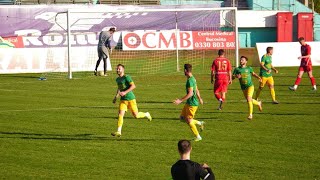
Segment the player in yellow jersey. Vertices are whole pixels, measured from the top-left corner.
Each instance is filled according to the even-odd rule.
[[[118,128],[116,132],[110,134],[113,136],[120,137],[121,135],[123,120],[124,115],[128,108],[129,108],[135,118],[144,118],[146,117],[151,122],[152,118],[149,112],[143,113],[145,112],[139,112],[138,109],[135,96],[132,91],[132,90],[136,88],[136,87],[133,81],[130,76],[125,74],[124,69],[124,65],[118,63],[117,68],[117,73],[119,77],[116,80],[118,87],[116,95],[113,100],[113,103],[116,103],[117,97],[121,96],[120,100],[118,119]]]
[[[262,90],[266,84],[269,86],[270,92],[272,98],[273,104],[279,104],[275,97],[274,82],[274,80],[272,74],[272,70],[276,73],[278,73],[278,70],[274,68],[273,64],[272,66],[272,61],[273,47],[267,47],[266,51],[268,52],[266,54],[262,56],[260,66],[260,77],[262,78],[262,82],[261,80],[260,85],[256,93],[256,99],[258,99]]]
[[[253,76],[259,79],[260,83],[262,79],[256,74],[254,73],[252,68],[248,66],[247,65],[248,58],[244,56],[243,55],[240,59],[240,66],[234,69],[233,74],[233,79],[238,78],[240,83],[241,88],[246,99],[248,103],[249,113],[248,120],[252,120],[253,116],[252,114],[253,112],[253,105],[255,105],[259,106],[259,110],[262,111],[262,103],[261,101],[259,102],[256,100],[252,98],[254,91],[254,86],[252,80],[252,76]]]
[[[179,99],[174,100],[173,103],[177,105],[183,102],[183,101],[187,101],[182,111],[180,116],[180,120],[184,120],[190,127],[195,136],[195,141],[198,141],[203,140],[202,139],[197,129],[196,125],[200,125],[200,130],[203,130],[204,126],[204,122],[202,121],[198,121],[194,119],[195,114],[199,105],[199,100],[202,105],[203,101],[200,95],[200,93],[197,87],[196,80],[192,74],[192,65],[190,64],[185,64],[184,67],[184,71],[186,78],[187,76],[186,88],[186,92],[187,94],[183,97]]]

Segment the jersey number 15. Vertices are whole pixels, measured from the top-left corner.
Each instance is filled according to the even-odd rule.
[[[218,69],[219,71],[223,70],[223,71],[227,70],[227,62],[225,61],[221,62],[220,60],[218,63]]]

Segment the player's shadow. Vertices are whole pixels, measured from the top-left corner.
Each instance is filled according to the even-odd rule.
[[[20,132],[0,132],[0,138],[11,138],[30,139],[39,139],[58,140],[87,140],[100,139],[104,137],[93,137],[93,134],[56,134],[46,133],[48,134],[42,133],[38,133]]]
[[[153,118],[153,120],[158,120],[163,121],[161,120],[174,121],[184,123],[186,123],[185,120],[180,120],[179,117],[170,118],[164,117],[155,117],[157,118]],[[223,121],[223,119],[220,119],[216,117],[201,117],[197,118],[198,117],[194,118],[199,121],[205,120],[206,121]]]
[[[7,75],[3,77],[10,78],[19,78],[32,79],[36,79],[34,78],[38,79],[39,77],[40,76],[32,75],[26,75],[28,76],[24,75],[23,76],[21,75],[22,76],[16,75]]]
[[[132,141],[130,142],[139,141],[154,141],[154,139],[150,138],[119,138],[111,137],[111,134],[109,137],[103,136],[99,136],[92,134],[50,134],[34,133],[14,132],[0,132],[0,138],[8,138],[6,139],[15,138],[21,139],[42,140],[47,140],[68,141],[91,141],[89,140],[98,141]],[[157,141],[177,141],[174,139],[157,139]]]

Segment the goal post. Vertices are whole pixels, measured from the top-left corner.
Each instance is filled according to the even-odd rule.
[[[71,37],[71,31],[70,16],[70,12],[68,9],[67,14],[67,40],[68,48],[67,46],[68,50],[67,52],[68,68],[68,79],[72,79],[72,75],[71,62],[71,39],[70,41]]]
[[[237,17],[237,9],[233,7],[223,8],[168,8],[151,9],[147,8],[129,9],[108,9],[101,7],[82,9],[68,9],[66,13],[67,44],[68,78],[72,78],[72,72],[77,71],[73,66],[77,61],[77,46],[72,44],[77,33],[76,30],[82,29],[90,21],[96,22],[97,30],[94,32],[89,32],[80,31],[82,35],[85,34],[89,35],[93,33],[97,37],[102,29],[106,30],[110,27],[115,27],[117,31],[114,35],[112,45],[115,49],[111,55],[111,63],[116,64],[121,63],[128,66],[129,72],[141,74],[172,73],[179,71],[184,63],[190,63],[196,66],[199,73],[209,72],[209,66],[217,55],[217,49],[226,49],[226,55],[232,62],[233,66],[238,66],[239,52]],[[92,70],[97,59],[96,45],[92,45],[91,49],[87,57]]]

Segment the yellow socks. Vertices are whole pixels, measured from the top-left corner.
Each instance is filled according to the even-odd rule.
[[[271,96],[273,101],[277,100],[275,98],[275,92],[274,88],[271,88],[270,91]]]
[[[193,119],[192,122],[197,125],[201,125],[201,122],[197,120]]]
[[[146,117],[145,113],[143,112],[138,112],[138,116],[137,114],[136,118],[142,118]]]
[[[257,100],[253,99],[252,100],[253,105],[259,105],[259,102]]]
[[[259,102],[257,100],[253,99],[251,99],[253,100],[248,102],[249,114],[252,115],[253,111],[253,105],[259,105]]]
[[[118,121],[118,132],[121,132],[123,123],[123,116],[120,116],[119,114]]]
[[[196,126],[196,123],[200,121],[194,120],[192,120],[189,124],[190,127],[193,133],[196,137],[199,137],[199,133]]]
[[[271,96],[273,101],[276,101],[275,94],[275,92],[274,88],[271,88],[270,91]],[[259,88],[257,90],[255,99],[258,99],[262,90]]]

